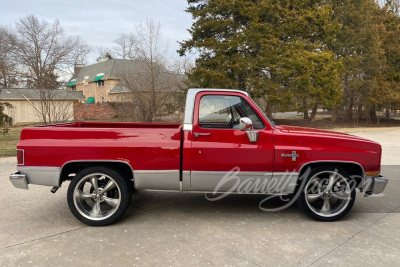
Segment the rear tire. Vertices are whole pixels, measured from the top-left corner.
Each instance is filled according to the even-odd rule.
[[[102,166],[93,166],[85,169],[79,172],[71,182],[68,188],[67,196],[68,206],[75,217],[82,222],[91,226],[103,226],[111,224],[121,217],[130,204],[132,193],[132,183],[129,179],[125,178],[123,174],[113,169]]]
[[[356,183],[345,170],[339,167],[331,166],[327,165],[327,166],[312,168],[305,183],[304,188],[298,188],[302,190],[297,200],[298,205],[304,210],[307,215],[316,220],[321,221],[335,221],[344,217],[352,208],[354,204],[356,196]]]

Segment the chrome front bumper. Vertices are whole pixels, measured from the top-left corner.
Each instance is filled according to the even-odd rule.
[[[366,179],[364,188],[365,196],[368,196],[374,194],[378,194],[383,192],[385,188],[388,183],[388,178],[385,177],[381,175],[374,177],[369,177]]]
[[[28,189],[28,185],[27,180],[25,175],[18,172],[17,173],[11,174],[9,177],[10,180],[14,187],[21,189]]]

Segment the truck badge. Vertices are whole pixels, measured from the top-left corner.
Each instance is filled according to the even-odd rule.
[[[291,157],[292,159],[292,161],[296,161],[299,156],[296,151],[292,151],[292,153],[290,154],[286,154],[282,153],[281,156],[284,157]]]

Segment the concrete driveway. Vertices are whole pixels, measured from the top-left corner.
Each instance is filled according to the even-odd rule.
[[[380,142],[383,146],[383,163],[382,174],[391,178],[383,196],[365,198],[359,193],[353,211],[339,222],[323,223],[311,220],[295,205],[283,211],[271,213],[262,211],[257,207],[263,196],[234,195],[216,202],[208,202],[202,194],[188,194],[153,192],[139,192],[134,195],[131,205],[121,220],[112,226],[95,228],[86,226],[75,219],[68,209],[66,198],[67,183],[55,194],[50,193],[50,187],[32,186],[27,191],[13,188],[7,176],[15,170],[16,158],[0,158],[0,200],[2,204],[0,220],[0,266],[151,266],[155,265],[170,266],[206,265],[217,266],[325,266],[333,264],[337,266],[397,266],[400,260],[400,130],[354,133]]]

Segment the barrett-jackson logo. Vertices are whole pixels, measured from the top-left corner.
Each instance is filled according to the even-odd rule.
[[[291,157],[292,159],[292,161],[296,161],[299,156],[296,151],[292,151],[292,153],[290,154],[286,154],[282,153],[281,156],[284,157]]]

